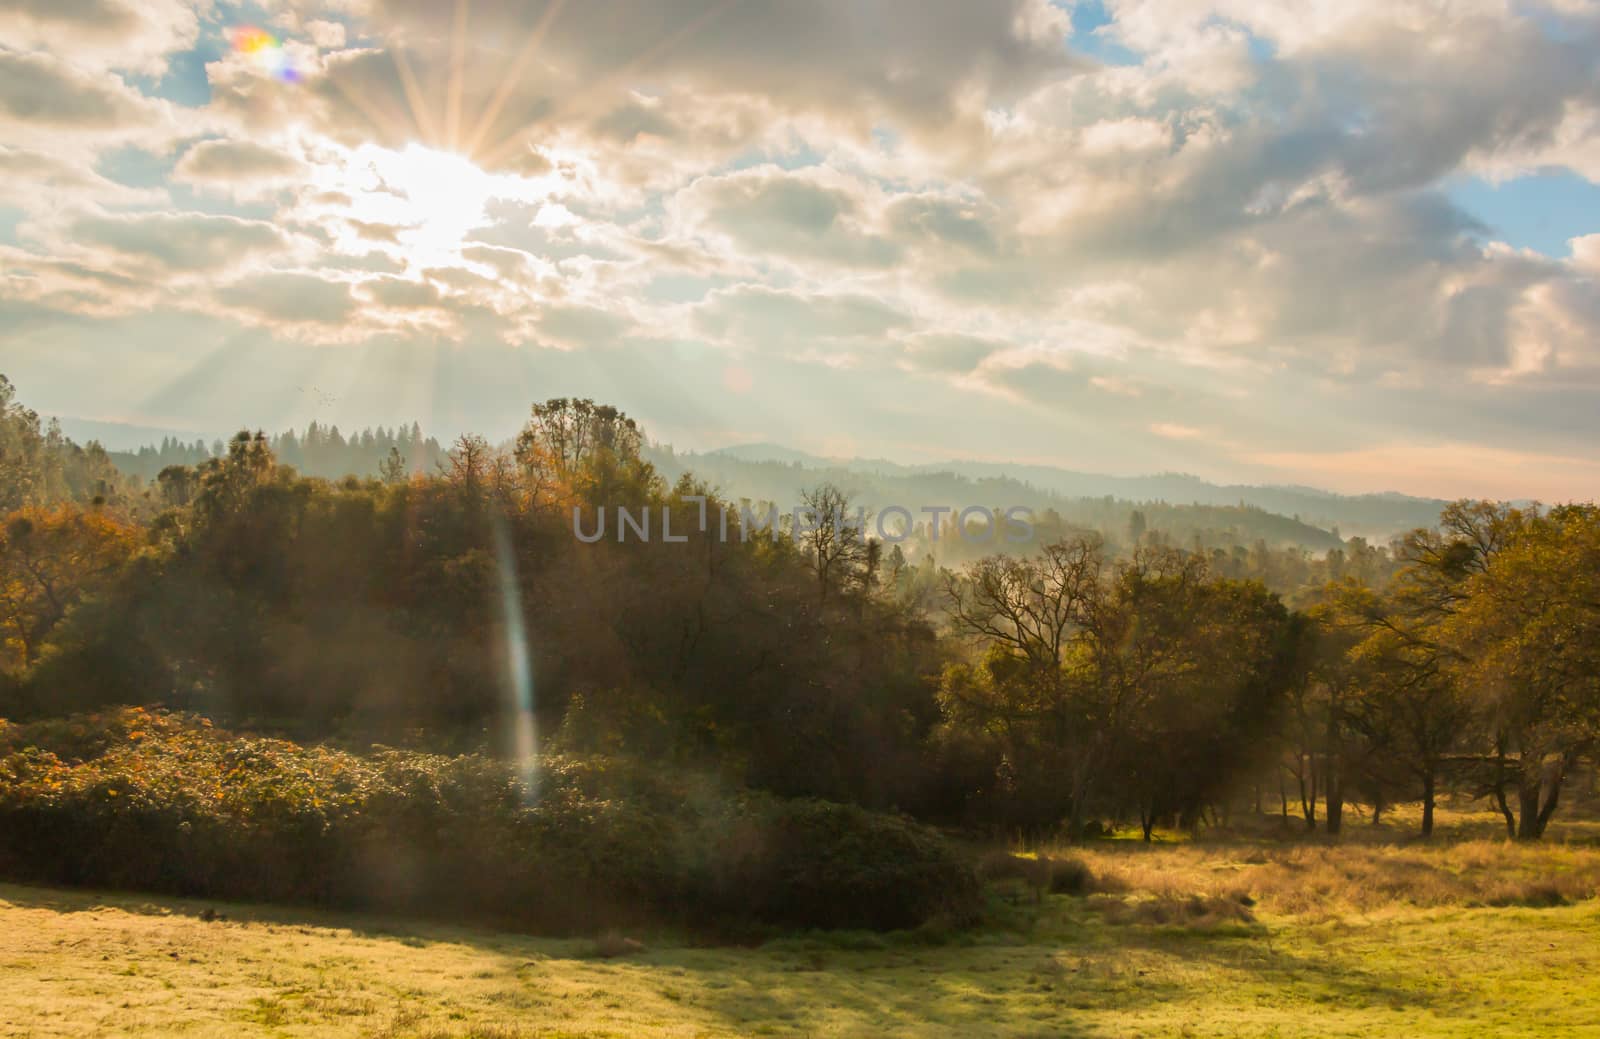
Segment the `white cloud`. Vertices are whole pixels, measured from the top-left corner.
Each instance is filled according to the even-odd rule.
[[[159,75],[166,67],[166,56],[191,46],[198,36],[200,12],[211,7],[207,0],[7,0],[0,8],[0,35],[11,47],[44,50],[66,57],[81,66]]]

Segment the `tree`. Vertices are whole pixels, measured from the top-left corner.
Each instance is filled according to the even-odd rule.
[[[407,460],[397,446],[390,446],[388,454],[380,463],[380,477],[384,483],[392,486],[406,482],[408,471]]]
[[[1294,660],[1284,607],[1259,584],[1213,580],[1199,556],[1148,544],[1131,559],[1109,563],[1097,538],[1082,537],[1050,545],[1036,559],[987,558],[947,580],[947,610],[955,627],[987,650],[979,665],[950,668],[941,693],[951,717],[992,730],[1006,742],[1012,766],[1031,774],[1030,756],[1068,779],[1069,836],[1078,838],[1088,807],[1113,776],[1123,802],[1133,797],[1147,838],[1158,810],[1178,813],[1184,825],[1193,825],[1207,799],[1220,790],[1232,771],[1224,762],[1241,762],[1262,734],[1261,720],[1273,718]]]
[[[108,511],[63,505],[52,508],[31,507],[10,513],[0,534],[0,629],[5,632],[4,643],[9,670],[29,667],[35,662],[48,635],[76,604],[99,589],[133,554],[137,541],[136,529]]]
[[[1403,784],[1403,794],[1420,796],[1422,803],[1421,835],[1432,835],[1439,787],[1454,756],[1460,751],[1472,724],[1472,708],[1445,657],[1437,624],[1413,586],[1401,580],[1385,593],[1378,592],[1351,579],[1329,590],[1328,602],[1318,616],[1345,656],[1341,665],[1350,676],[1355,692],[1345,706],[1345,722],[1364,742],[1367,783],[1380,799],[1390,785]]]
[[[645,436],[637,423],[619,409],[584,399],[556,398],[533,406],[531,417],[516,440],[513,452],[531,504],[546,494],[559,501],[580,500],[600,509],[641,506],[662,492],[661,482],[652,465],[641,456]]]
[[[0,515],[28,505],[41,506],[70,501],[86,504],[96,502],[105,503],[121,498],[128,484],[99,443],[79,446],[66,437],[57,421],[42,422],[38,414],[17,402],[14,386],[0,374]]]
[[[1600,727],[1600,507],[1573,504],[1549,510],[1461,505],[1448,514],[1455,522],[1451,535],[1438,546],[1426,539],[1424,580],[1431,579],[1445,617],[1443,627],[1456,672],[1476,689],[1492,743],[1490,788],[1513,836],[1527,841],[1541,838],[1557,806],[1565,780],[1581,754],[1593,746]],[[1514,784],[1518,809],[1513,813],[1506,792]]]
[[[1135,662],[1131,683],[1114,730],[1117,746],[1113,767],[1116,789],[1134,802],[1146,841],[1158,816],[1172,815],[1181,827],[1192,830],[1208,805],[1225,804],[1236,778],[1252,769],[1271,748],[1270,736],[1281,720],[1283,700],[1305,669],[1305,616],[1291,613],[1259,582],[1214,578],[1191,556],[1153,566],[1148,562],[1124,567],[1118,599],[1133,625],[1118,636],[1119,653]]]
[[[241,431],[229,442],[225,453],[208,461],[199,471],[199,487],[194,500],[200,514],[212,521],[241,509],[252,491],[272,479],[276,471],[276,462],[264,433]]]
[[[481,494],[488,483],[493,469],[495,451],[483,436],[464,434],[457,438],[448,455],[445,473],[448,482],[460,489],[470,497],[475,497]]]
[[[14,385],[0,374],[0,513],[8,513],[26,505],[41,503],[46,482],[44,439],[38,415],[17,402]]]
[[[1079,832],[1092,775],[1093,721],[1080,677],[1068,673],[1081,659],[1080,635],[1085,631],[1100,590],[1106,566],[1099,538],[1085,537],[1046,545],[1038,557],[1029,559],[995,555],[978,560],[963,573],[946,575],[945,608],[955,631],[986,650],[978,667],[958,665],[948,670],[940,687],[945,714],[958,724],[989,730],[1001,737],[1013,762],[1035,752],[1044,754],[1046,767],[1057,763],[1067,770],[1073,840]]]
[[[847,514],[851,503],[850,495],[831,483],[825,483],[801,493],[802,510],[806,518],[792,533],[815,577],[819,604],[826,604],[831,593],[857,581],[870,582],[874,580],[881,549],[878,543],[867,539],[864,530],[864,516],[853,523]]]

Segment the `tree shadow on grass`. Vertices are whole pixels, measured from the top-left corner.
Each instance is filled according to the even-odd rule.
[[[398,940],[414,948],[436,943],[465,944],[496,952],[501,946],[533,942],[549,947],[544,953],[574,951],[593,943],[569,937],[537,936],[513,930],[496,930],[484,922],[453,922],[420,915],[390,914],[287,904],[252,903],[136,892],[44,887],[0,881],[0,903],[27,909],[42,909],[64,914],[115,911],[142,916],[195,919],[210,922],[326,929],[349,932],[353,937]]]
[[[1350,1008],[1373,1007],[1418,1009],[1436,1009],[1450,994],[1442,991],[1436,994],[1406,983],[1391,970],[1379,970],[1327,956],[1308,955],[1289,947],[1287,936],[1275,936],[1264,926],[1217,936],[1181,927],[1118,926],[1117,942],[1122,948],[1147,950],[1194,963],[1202,963],[1222,974],[1260,983],[1293,995],[1295,999]]]
[[[607,977],[630,975],[665,1000],[659,1012],[675,1028],[683,1021],[706,1025],[710,1034],[985,1035],[1076,1037],[1096,1034],[1075,1022],[1076,1011],[1043,987],[1050,979],[1033,969],[1043,958],[1040,950],[1018,946],[985,947],[897,945],[889,947],[875,936],[812,935],[750,948],[692,946],[679,935],[649,936],[640,951],[605,959],[596,940],[545,938],[398,917],[87,890],[68,890],[0,884],[0,904],[65,914],[128,913],[151,917],[205,919],[208,909],[231,924],[246,923],[346,931],[352,937],[396,942],[422,948],[438,943],[467,946],[494,956],[500,973],[537,986],[538,970],[529,978],[526,969],[541,963],[560,964],[567,979],[575,966],[586,985],[604,988]]]
[[[1053,897],[1030,931],[954,933],[946,944],[921,944],[907,936],[809,934],[775,941],[754,949],[692,946],[678,934],[641,934],[645,948],[604,960],[594,939],[543,938],[415,919],[323,910],[0,884],[0,902],[66,914],[113,910],[151,916],[204,918],[208,909],[234,922],[332,930],[422,948],[437,943],[467,946],[494,956],[507,976],[523,977],[529,965],[550,961],[577,964],[586,984],[604,988],[608,976],[627,976],[664,1000],[659,1013],[675,1027],[679,1018],[706,1024],[711,1033],[798,1035],[829,1034],[1088,1036],[1115,1033],[1121,1014],[1192,1002],[1234,985],[1282,994],[1283,1006],[1448,1010],[1449,997],[1425,979],[1325,954],[1260,925],[1232,926],[1222,931],[1106,922],[1079,901]]]

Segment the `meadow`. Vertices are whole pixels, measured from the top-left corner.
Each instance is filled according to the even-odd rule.
[[[1250,840],[1154,843],[1114,840],[1048,854],[1075,856],[1093,875],[1084,895],[1047,894],[1036,904],[1027,891],[991,884],[981,926],[893,932],[803,932],[740,946],[700,944],[680,932],[625,932],[555,940],[387,917],[0,884],[0,1035],[20,1037],[155,1035],[503,1039],[590,1036],[1576,1036],[1600,1034],[1600,856],[1590,824],[1571,823],[1538,846],[1475,837],[1494,821],[1484,813],[1446,816],[1453,837],[1426,844],[1400,838],[1406,820],[1358,831],[1344,844]]]

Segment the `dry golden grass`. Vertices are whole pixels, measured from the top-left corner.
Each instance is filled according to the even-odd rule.
[[[1582,846],[1520,844],[1482,840],[1450,844],[1261,847],[1190,844],[1144,846],[1122,841],[1072,851],[1092,870],[1096,890],[1125,896],[1183,899],[1193,896],[1225,899],[1258,906],[1260,911],[1284,916],[1328,919],[1406,907],[1542,906],[1587,900],[1600,895],[1600,851]]]

